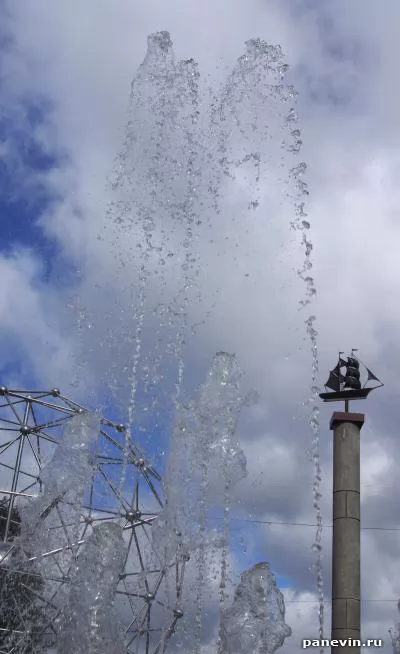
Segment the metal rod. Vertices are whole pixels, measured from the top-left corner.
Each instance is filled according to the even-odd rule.
[[[24,445],[25,435],[21,432],[18,448],[17,456],[16,461],[15,468],[12,481],[11,489],[9,506],[3,541],[7,543],[10,526],[12,513],[14,505],[14,500],[18,483],[19,476],[20,472],[21,462]]]

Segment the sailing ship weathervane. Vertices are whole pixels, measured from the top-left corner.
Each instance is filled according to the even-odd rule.
[[[320,393],[320,397],[324,402],[328,402],[344,400],[345,404],[345,411],[349,411],[349,401],[365,399],[371,391],[384,385],[369,368],[354,354],[358,350],[352,349],[350,356],[347,356],[347,361],[342,358],[343,352],[339,352],[339,357],[338,362],[334,369],[330,371],[329,378],[325,385],[325,389],[331,389],[331,391]],[[360,364],[365,370],[367,374],[366,380],[363,386],[360,380]],[[370,381],[379,382],[373,386],[366,386]],[[345,372],[341,371],[345,368]]]

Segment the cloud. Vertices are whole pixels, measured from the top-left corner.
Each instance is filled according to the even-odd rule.
[[[105,179],[123,140],[131,79],[144,56],[147,34],[162,29],[170,29],[178,59],[196,58],[204,80],[221,80],[243,50],[244,40],[257,36],[281,45],[292,67],[288,74],[300,93],[298,107],[310,196],[305,206],[311,225],[313,270],[318,295],[312,306],[298,312],[298,301],[304,298],[304,286],[295,274],[305,260],[299,237],[287,229],[294,212],[293,200],[285,195],[276,170],[277,142],[272,141],[273,156],[265,170],[258,211],[246,211],[256,186],[251,168],[241,167],[234,182],[228,179],[222,186],[223,208],[218,218],[208,210],[212,227],[199,225],[192,249],[199,259],[199,274],[189,302],[188,324],[208,320],[187,338],[185,356],[187,393],[201,381],[214,353],[222,348],[236,353],[247,374],[243,384],[259,388],[262,402],[239,424],[239,435],[248,460],[249,476],[237,492],[243,511],[278,522],[315,522],[311,491],[312,469],[307,457],[311,442],[305,406],[311,374],[310,346],[303,325],[311,310],[316,316],[321,385],[339,350],[356,347],[386,385],[367,402],[368,420],[362,432],[365,526],[397,525],[397,441],[395,399],[398,388],[398,226],[397,86],[393,81],[398,50],[395,26],[398,22],[397,3],[333,2],[329,8],[313,2],[206,2],[194,4],[154,1],[134,6],[127,2],[56,5],[44,0],[31,5],[15,0],[9,6],[8,30],[13,37],[2,65],[8,106],[19,107],[27,93],[45,95],[51,108],[44,122],[34,128],[37,141],[45,151],[66,153],[51,170],[38,175],[54,200],[40,216],[40,230],[58,246],[60,267],[63,258],[74,271],[72,285],[60,289],[53,277],[45,281],[39,252],[20,250],[1,256],[1,327],[4,361],[11,361],[10,344],[43,381],[73,378],[75,356],[88,361],[82,373],[94,382],[114,374],[126,388],[134,357],[127,337],[138,321],[138,231],[111,230],[105,211],[111,196]],[[396,621],[395,601],[399,592],[396,579],[397,532],[363,531],[363,560],[365,600],[383,600],[364,604],[365,635],[385,638],[387,627]],[[148,287],[142,364],[154,368],[154,355],[162,357],[181,320],[158,307],[162,294],[166,305],[183,284],[180,277],[182,229],[174,222],[165,242],[176,253],[163,268],[154,252]],[[314,600],[311,546],[315,528],[274,526],[257,529],[257,548],[252,542],[254,531],[248,531],[249,549],[255,557],[262,551],[278,572],[288,578],[297,599]],[[309,638],[318,633],[316,606],[310,602],[288,605],[288,621],[294,632],[291,641],[294,652],[302,635]],[[330,524],[331,435],[328,431],[329,410],[323,406],[320,414],[324,520]],[[174,353],[157,369],[169,390],[177,376]],[[65,308],[74,294],[79,294],[81,329],[79,337]],[[324,530],[324,572],[329,585],[330,530]],[[18,161],[14,145],[8,141],[0,147],[7,161]],[[141,152],[136,161],[143,175],[148,162]],[[244,145],[236,131],[234,142],[238,153]]]
[[[42,293],[43,286],[41,280],[42,262],[29,250],[21,249],[0,257],[0,271],[2,282],[0,299],[1,305],[1,315],[0,328],[6,340],[14,345],[13,351],[4,346],[7,342],[3,339],[3,360],[16,362],[19,358],[25,361],[24,370],[25,374],[34,374],[37,378],[43,374],[43,361],[50,356],[44,382],[49,382],[61,368],[69,370],[68,353],[68,338],[58,321],[62,315],[62,311],[53,292],[46,288],[46,293]]]

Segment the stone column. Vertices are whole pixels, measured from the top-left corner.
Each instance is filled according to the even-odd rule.
[[[333,412],[329,428],[334,432],[333,442],[333,524],[332,555],[332,624],[331,639],[342,640],[348,639],[361,640],[360,629],[360,431],[364,422],[364,414],[346,412]],[[332,654],[360,654],[360,647],[347,644],[337,647],[332,647]]]

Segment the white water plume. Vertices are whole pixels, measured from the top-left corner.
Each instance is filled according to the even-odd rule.
[[[64,610],[70,573],[77,559],[85,492],[90,485],[95,467],[95,450],[99,434],[100,420],[96,414],[80,413],[66,422],[62,439],[56,446],[52,456],[40,471],[41,494],[20,506],[21,524],[20,533],[16,541],[16,551],[13,563],[13,574],[18,576],[25,575],[33,584],[31,594],[27,596],[31,611],[35,610],[37,615],[34,629],[39,631],[38,640],[46,639],[45,632],[54,626],[46,611],[50,607],[61,613]],[[25,642],[23,632],[10,635],[10,647],[14,638],[19,638],[16,651],[26,652],[26,642],[30,648],[29,637]]]
[[[320,431],[319,418],[319,404],[317,381],[319,367],[317,339],[318,333],[314,326],[316,318],[311,314],[305,321],[306,334],[309,340],[311,352],[311,395],[305,404],[309,405],[311,414],[309,419],[309,423],[312,436],[311,449],[311,455],[313,467],[313,483],[312,488],[313,502],[316,518],[317,528],[312,548],[315,554],[315,569],[317,586],[318,604],[319,639],[324,640],[324,587],[322,553],[322,536],[323,524],[321,504],[321,491],[322,473],[321,469],[319,435]],[[304,258],[303,267],[296,272],[305,285],[305,297],[299,301],[299,310],[303,310],[308,307],[316,295],[314,280],[311,274],[312,264],[311,259],[312,243],[308,235],[310,227],[305,210],[305,202],[309,193],[304,177],[308,166],[303,161],[292,169],[291,177],[294,182],[294,190],[292,194],[292,198],[295,208],[295,217],[291,224],[291,229],[299,231],[302,235],[302,244],[304,248]],[[298,141],[295,151],[299,153],[301,145],[301,131],[297,128],[291,133],[297,135]],[[294,125],[298,123],[297,113],[293,111],[289,117],[289,122]],[[320,652],[325,650],[321,645]]]
[[[225,613],[221,634],[220,654],[272,654],[283,645],[285,639],[292,634],[291,629],[285,622],[285,608],[283,596],[267,563],[263,562],[255,565],[241,575],[241,580],[236,589],[232,606]]]
[[[111,201],[103,234],[110,239],[117,266],[106,283],[114,302],[107,329],[97,325],[102,337],[96,340],[92,329],[91,342],[101,342],[109,362],[103,381],[115,390],[115,397],[128,415],[127,439],[133,426],[140,429],[139,387],[142,382],[150,396],[145,409],[155,415],[157,406],[176,405],[176,422],[170,448],[167,484],[168,502],[164,516],[158,520],[157,546],[167,559],[178,551],[194,550],[198,569],[195,651],[200,652],[208,513],[212,506],[224,507],[220,593],[221,617],[225,614],[225,591],[229,545],[229,516],[232,487],[245,473],[245,458],[234,438],[237,414],[242,402],[238,391],[238,365],[232,356],[220,352],[197,401],[185,407],[180,401],[186,361],[185,348],[191,334],[189,323],[199,317],[201,274],[210,286],[204,311],[207,316],[219,291],[219,278],[210,279],[204,260],[204,243],[209,243],[211,256],[228,255],[232,266],[247,257],[246,245],[247,223],[262,233],[269,218],[281,214],[284,201],[296,212],[290,227],[300,235],[305,252],[304,266],[298,273],[306,285],[305,298],[300,304],[306,307],[315,294],[310,258],[312,245],[308,237],[309,226],[303,206],[308,192],[304,179],[306,165],[297,159],[302,145],[295,105],[296,91],[284,82],[287,68],[280,48],[252,38],[222,87],[206,91],[200,80],[197,64],[190,59],[176,63],[169,34],[163,31],[149,36],[146,56],[133,82],[125,140],[116,162]],[[314,406],[311,422],[315,471],[314,497],[318,526],[316,540],[320,635],[323,631],[323,593],[321,555],[320,469],[317,413]],[[312,344],[314,390],[318,360],[313,318],[309,318],[306,329]],[[128,450],[125,446],[125,463],[120,481],[120,490],[125,483]]]
[[[315,511],[317,527],[313,547],[316,559],[315,566],[317,582],[318,603],[319,635],[320,640],[323,641],[324,631],[324,587],[322,553],[322,539],[323,523],[321,507],[321,494],[320,490],[322,479],[319,445],[319,437],[320,427],[318,418],[319,414],[318,401],[318,396],[319,390],[316,385],[318,369],[317,332],[313,326],[315,317],[311,316],[306,322],[307,332],[311,342],[312,358],[312,383],[311,388],[312,394],[308,402],[312,407],[311,412],[310,425],[312,433],[312,446],[311,451],[314,470],[314,476],[312,489],[313,497],[313,506]],[[321,647],[320,651],[323,652],[325,648]]]
[[[71,574],[71,586],[68,603],[58,624],[59,636],[58,654],[126,654],[122,637],[118,630],[118,623],[113,611],[116,587],[123,568],[126,555],[126,546],[122,537],[122,528],[118,525],[110,522],[95,526],[78,557]]]
[[[311,352],[311,382],[310,386],[311,394],[306,403],[310,408],[310,414],[309,423],[312,436],[311,449],[311,455],[313,467],[313,484],[312,488],[313,500],[313,507],[315,511],[317,528],[312,548],[315,553],[315,565],[318,599],[319,638],[322,642],[324,636],[324,586],[322,556],[322,535],[323,523],[321,505],[321,489],[322,475],[320,460],[319,434],[320,430],[319,418],[317,378],[319,367],[317,338],[318,340],[318,333],[314,326],[316,319],[314,315],[310,315],[305,321],[306,334],[309,340]],[[300,162],[291,169],[290,174],[292,185],[289,195],[295,210],[295,215],[291,223],[291,229],[300,233],[302,245],[304,249],[304,259],[302,268],[296,272],[305,285],[304,296],[299,302],[299,310],[303,310],[309,306],[316,295],[316,290],[314,280],[311,274],[312,267],[311,256],[313,246],[309,236],[309,231],[311,227],[305,208],[305,204],[309,194],[308,187],[304,179],[307,169],[305,162]],[[298,115],[293,107],[287,116],[287,122],[291,129],[292,143],[286,145],[287,149],[296,155],[300,154],[302,143]],[[324,646],[319,651],[324,652]]]
[[[203,594],[207,548],[209,543],[208,523],[210,509],[220,506],[224,506],[224,528],[220,543],[222,566],[221,584],[226,583],[227,561],[229,546],[227,526],[229,517],[230,493],[232,486],[246,475],[246,459],[235,438],[235,431],[238,414],[243,403],[239,385],[241,372],[234,355],[221,352],[215,356],[206,381],[200,389],[198,399],[177,411],[176,422],[171,444],[166,480],[167,505],[158,525],[153,527],[153,542],[163,556],[169,558],[178,544],[196,557],[197,577],[196,588],[197,592],[194,643],[193,652],[200,652],[202,623],[204,605]]]
[[[126,338],[114,343],[117,353],[113,360],[118,361],[118,348],[131,342],[132,350],[122,372],[112,364],[105,377],[115,379],[116,396],[121,400],[121,387],[126,383],[129,387],[127,418],[129,427],[139,427],[140,418],[137,406],[138,379],[143,386],[153,415],[164,400],[159,387],[168,383],[163,371],[168,365],[168,381],[174,378],[175,402],[179,397],[184,371],[184,350],[188,328],[188,309],[199,296],[195,280],[200,260],[191,247],[199,221],[198,192],[202,167],[199,159],[205,143],[197,125],[198,118],[199,76],[196,63],[192,60],[176,62],[169,33],[161,32],[149,36],[147,53],[133,81],[125,141],[116,161],[112,187],[113,199],[107,211],[109,221],[105,228],[110,231],[117,263],[116,276],[125,278],[127,269],[133,270],[137,284],[116,284],[126,288],[132,313],[126,324]],[[128,251],[125,244],[132,240],[136,243]],[[120,486],[126,478],[123,473]]]
[[[58,576],[61,558],[66,566],[75,558],[78,547],[77,542],[85,491],[90,484],[94,470],[95,460],[94,456],[100,427],[100,418],[94,414],[83,413],[73,417],[65,426],[63,437],[55,449],[52,457],[44,466],[41,473],[42,493],[24,506],[21,511],[21,530],[20,541],[22,548],[28,552],[30,557],[36,557],[44,578],[51,578],[55,570]],[[64,544],[65,551],[57,557],[43,555],[55,549],[63,548]]]
[[[291,86],[282,83],[287,70],[281,49],[254,38],[247,42],[245,51],[221,88],[207,89],[201,80],[197,64],[191,59],[176,62],[169,33],[161,32],[149,36],[147,54],[133,82],[125,142],[116,160],[112,184],[112,197],[102,235],[109,235],[116,262],[115,279],[106,280],[124,291],[131,313],[125,309],[113,312],[112,321],[120,321],[124,336],[108,331],[103,345],[112,352],[110,368],[105,374],[105,382],[115,388],[119,400],[124,384],[130,385],[128,422],[135,421],[138,379],[142,379],[157,403],[161,386],[168,382],[162,371],[168,365],[168,381],[175,375],[177,396],[183,380],[184,349],[193,332],[211,313],[219,291],[217,278],[205,301],[198,282],[205,271],[203,245],[209,241],[211,250],[221,247],[225,250],[241,239],[244,221],[265,223],[262,217],[255,218],[254,209],[263,209],[271,216],[274,211],[279,212],[289,184],[298,185],[300,172],[295,180],[292,157],[297,155],[300,141],[292,107],[296,95]],[[242,249],[233,250],[233,261],[248,254]],[[191,330],[187,329],[189,312],[195,316]],[[119,350],[124,347],[124,365],[121,371]],[[230,210],[231,197],[237,205],[234,212]],[[128,341],[132,345],[130,354],[125,351]],[[172,374],[171,357],[177,370]],[[204,301],[203,317],[199,308]],[[246,190],[241,182],[246,179]]]
[[[319,639],[324,640],[324,587],[322,553],[322,535],[323,523],[321,505],[321,489],[322,475],[320,460],[319,434],[320,432],[319,415],[317,378],[319,367],[317,338],[318,340],[318,333],[314,325],[316,319],[314,315],[310,315],[305,321],[306,332],[311,346],[311,382],[310,386],[311,394],[306,403],[312,408],[309,423],[312,435],[311,456],[314,470],[312,491],[313,495],[313,507],[315,511],[317,528],[312,548],[315,553],[315,568],[317,585],[318,603]],[[312,264],[311,260],[312,244],[308,234],[310,227],[305,210],[305,200],[308,196],[308,189],[304,177],[307,167],[303,162],[292,169],[291,175],[295,183],[293,199],[295,206],[295,217],[291,225],[292,229],[299,230],[302,235],[302,242],[304,249],[304,258],[303,267],[296,272],[305,285],[305,298],[299,301],[299,309],[304,310],[316,296],[316,291],[313,277],[311,275]],[[289,120],[294,123],[298,121],[297,115],[294,111]],[[299,150],[301,145],[300,137],[302,133],[297,129],[293,132],[298,134],[299,140]],[[324,652],[323,645],[319,651]]]

